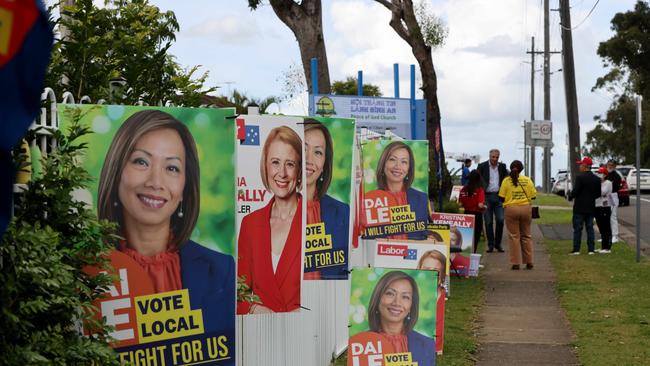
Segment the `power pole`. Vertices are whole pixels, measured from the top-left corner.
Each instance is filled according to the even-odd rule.
[[[535,54],[537,53],[535,50],[535,39],[534,35],[531,39],[531,51],[526,52],[531,54],[531,100],[530,105],[531,109],[530,114],[530,121],[535,120],[535,107],[534,109],[535,101],[534,99],[535,95],[534,81],[535,79]],[[535,146],[533,141],[527,141],[530,145],[530,177],[534,183],[535,180],[535,155],[536,151]]]
[[[549,0],[544,0],[544,62],[543,66],[544,78],[544,120],[551,121],[550,98],[550,42],[549,19]],[[543,182],[542,188],[545,193],[550,193],[551,162],[551,151],[552,139],[544,148]]]
[[[576,89],[575,74],[572,40],[569,0],[559,0],[561,33],[563,50],[563,68],[568,129],[569,141],[569,155],[571,179],[574,183],[579,169],[575,163],[579,159],[580,151],[580,131]]]

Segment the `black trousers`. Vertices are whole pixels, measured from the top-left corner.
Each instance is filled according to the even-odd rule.
[[[601,235],[602,245],[602,250],[610,250],[612,243],[612,234],[610,218],[611,216],[611,207],[596,207],[595,219]]]
[[[472,253],[476,253],[477,251],[477,247],[483,227],[483,213],[481,212],[475,212],[467,211],[464,213],[474,215],[475,219],[474,233],[473,248]]]

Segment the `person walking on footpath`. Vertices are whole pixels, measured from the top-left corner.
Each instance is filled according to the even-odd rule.
[[[483,212],[485,209],[485,194],[481,184],[481,177],[477,170],[472,170],[468,177],[468,182],[461,190],[459,196],[459,202],[463,207],[466,214],[472,214],[475,218],[474,229],[473,248],[472,253],[476,253],[479,240],[483,225]]]
[[[615,160],[611,159],[607,163],[606,167],[608,172],[606,179],[612,181],[611,212],[611,216],[610,221],[612,236],[612,243],[615,243],[619,241],[619,234],[617,218],[617,214],[619,203],[618,191],[620,190],[621,186],[622,179],[616,169],[617,164]]]
[[[533,269],[534,265],[533,260],[533,245],[531,233],[532,213],[532,200],[536,199],[537,192],[533,181],[522,174],[523,168],[522,162],[518,160],[514,160],[510,165],[510,172],[508,177],[503,180],[498,194],[503,203],[505,210],[505,223],[508,230],[510,261],[512,270],[518,270],[521,263],[525,263],[527,269]]]
[[[462,168],[461,183],[462,186],[466,186],[469,180],[470,169],[469,168],[471,165],[472,160],[470,159],[465,159],[464,164]]]
[[[477,169],[481,175],[483,188],[484,188],[486,197],[486,209],[484,216],[488,246],[487,252],[490,253],[495,249],[499,252],[504,252],[501,244],[503,232],[504,218],[504,212],[502,204],[498,197],[498,193],[501,183],[509,173],[504,163],[499,162],[500,152],[497,148],[489,151],[489,160],[479,164]],[[495,221],[495,225],[493,227],[493,221]]]
[[[611,181],[607,179],[608,171],[607,167],[599,167],[598,174],[601,181],[601,195],[595,201],[595,219],[601,235],[601,250],[595,250],[602,254],[607,254],[611,253],[612,237],[612,233],[610,221],[611,214],[612,188],[613,185]]]
[[[600,180],[596,175],[591,172],[592,159],[588,157],[584,157],[583,159],[576,162],[579,166],[580,173],[576,177],[574,186],[569,196],[569,200],[574,200],[572,221],[573,225],[573,248],[570,255],[580,255],[580,250],[583,225],[586,226],[588,254],[591,255],[595,253],[595,243],[593,223],[595,212],[595,200],[601,196]]]

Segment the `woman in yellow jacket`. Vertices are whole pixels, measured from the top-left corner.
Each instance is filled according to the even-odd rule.
[[[526,263],[526,269],[533,269],[533,245],[531,235],[532,209],[531,203],[536,197],[537,193],[533,181],[520,173],[524,170],[522,162],[518,160],[514,160],[510,165],[510,174],[502,182],[499,192],[499,196],[503,203],[505,210],[505,223],[508,231],[510,247],[510,260],[513,270],[518,270],[521,263]]]

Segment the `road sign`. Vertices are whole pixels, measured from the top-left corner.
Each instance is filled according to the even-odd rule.
[[[531,121],[531,138],[534,140],[552,140],[552,121]]]

